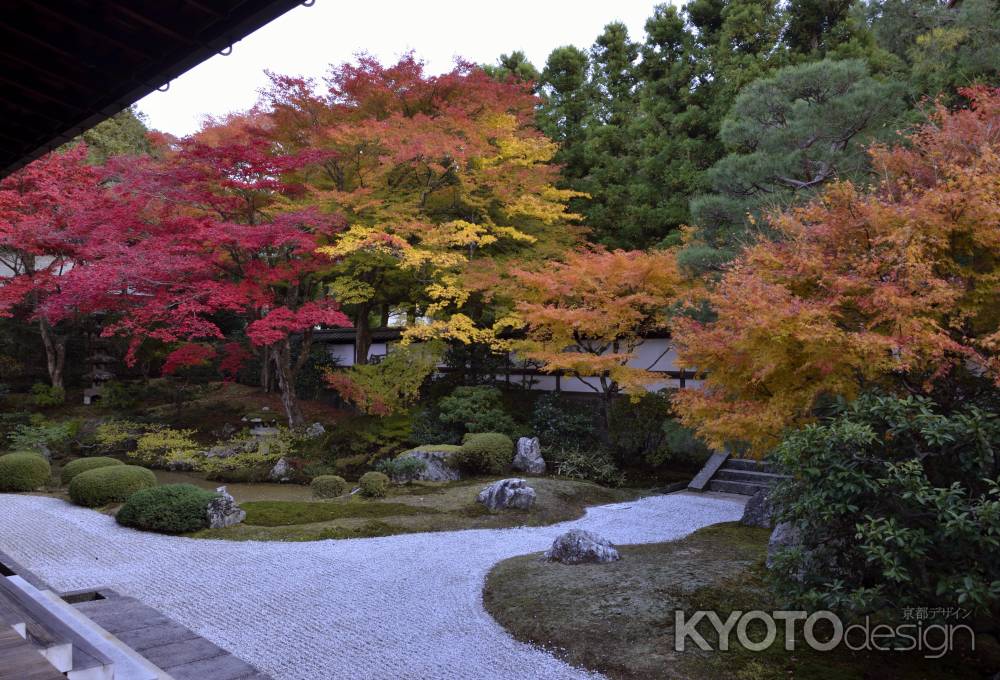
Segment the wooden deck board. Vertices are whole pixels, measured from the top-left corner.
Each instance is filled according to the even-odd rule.
[[[118,596],[106,599],[83,602],[73,605],[87,616],[177,680],[271,680],[267,675],[192,631],[132,597]]]
[[[30,643],[25,640],[10,626],[0,624],[0,680],[65,680],[64,676],[55,669]]]

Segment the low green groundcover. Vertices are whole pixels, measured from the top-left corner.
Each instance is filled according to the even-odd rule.
[[[49,479],[51,475],[50,464],[39,454],[28,452],[15,452],[0,456],[0,492],[33,491],[44,485]]]
[[[344,502],[259,501],[242,503],[241,508],[247,513],[243,524],[261,526],[281,526],[303,524],[349,518],[378,518],[407,515],[436,514],[437,510],[399,503],[383,502],[370,502],[349,500]]]
[[[115,517],[120,524],[137,529],[172,534],[195,531],[208,527],[207,508],[209,502],[218,495],[190,484],[170,484],[137,491],[130,495]]]
[[[116,465],[123,465],[122,461],[108,457],[98,456],[96,457],[82,458],[74,460],[70,462],[62,468],[61,475],[61,480],[63,485],[69,484],[76,475],[89,470]]]
[[[75,476],[69,484],[69,495],[74,503],[89,507],[97,507],[127,500],[129,496],[138,491],[156,486],[157,482],[155,475],[151,470],[139,466],[122,465],[103,467],[86,471]]]

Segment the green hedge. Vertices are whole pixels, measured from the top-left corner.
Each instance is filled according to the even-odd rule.
[[[389,487],[390,481],[388,476],[380,472],[367,472],[360,478],[359,483],[362,495],[369,497],[384,497]]]
[[[455,454],[454,459],[458,466],[474,473],[499,474],[508,469],[512,462],[514,453],[514,444],[509,436],[499,433],[480,433],[478,434],[467,434],[464,438],[461,449]]]
[[[21,491],[33,491],[44,485],[50,478],[52,472],[49,464],[40,454],[28,452],[15,452],[0,456],[0,491],[8,492]]]
[[[108,457],[97,456],[97,457],[75,459],[62,468],[61,475],[61,480],[64,485],[69,484],[76,475],[89,470],[116,465],[123,465],[122,461]]]
[[[343,477],[335,475],[319,475],[312,480],[310,484],[313,497],[323,499],[339,497],[347,491],[348,484]]]
[[[117,513],[116,518],[119,524],[141,530],[172,534],[195,531],[208,527],[207,508],[209,502],[218,495],[190,484],[171,484],[139,490],[131,494]]]
[[[124,502],[131,495],[140,490],[156,486],[157,482],[153,471],[139,466],[121,465],[97,468],[76,475],[69,484],[69,495],[74,503],[89,507],[97,507],[116,502]]]

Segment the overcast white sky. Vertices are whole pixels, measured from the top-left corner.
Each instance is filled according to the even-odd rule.
[[[231,56],[215,56],[172,82],[168,92],[153,92],[137,103],[147,116],[150,127],[181,136],[197,131],[204,115],[219,116],[229,112],[246,110],[256,102],[258,89],[265,85],[264,69],[294,75],[321,77],[329,64],[347,61],[360,51],[366,51],[389,63],[411,48],[426,62],[430,73],[449,71],[456,55],[478,63],[494,63],[498,56],[520,48],[539,69],[553,48],[570,43],[587,49],[607,23],[616,20],[624,22],[634,40],[644,37],[643,25],[657,3],[653,0],[507,0],[503,2],[476,0],[354,0],[317,0],[312,7],[299,6],[234,45]]]

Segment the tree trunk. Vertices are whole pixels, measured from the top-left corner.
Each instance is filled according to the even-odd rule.
[[[269,347],[265,346],[260,349],[261,355],[260,385],[262,390],[266,393],[271,392],[271,377],[272,373],[271,364],[271,355]]]
[[[290,427],[295,427],[303,424],[305,419],[299,405],[294,383],[295,373],[292,366],[291,357],[291,340],[287,338],[280,343],[274,346],[271,354],[274,361],[282,403],[285,409]]]
[[[370,305],[366,303],[361,304],[355,320],[356,337],[355,344],[355,356],[354,361],[356,365],[368,364],[368,356],[371,345],[370,310]]]
[[[64,384],[63,378],[66,352],[67,337],[55,334],[49,323],[43,318],[39,318],[39,325],[42,339],[46,354],[47,368],[52,387],[62,388]]]

